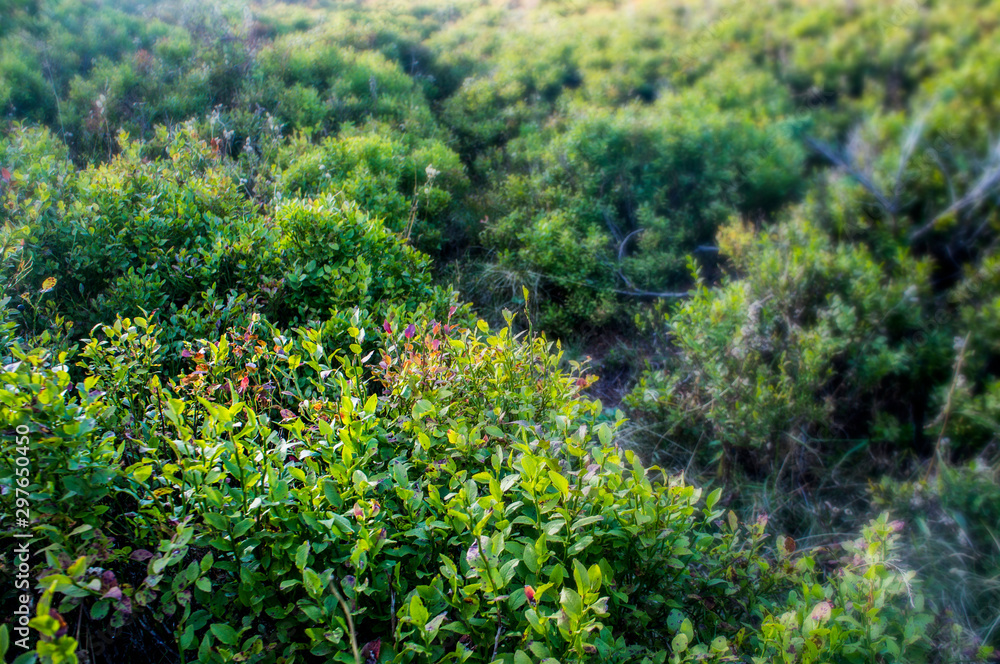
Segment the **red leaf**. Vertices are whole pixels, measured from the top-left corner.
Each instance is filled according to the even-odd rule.
[[[118,603],[117,608],[118,611],[126,615],[130,615],[132,612],[132,608],[131,599],[127,596],[123,596]]]
[[[57,638],[65,635],[68,629],[66,621],[56,609],[50,609],[49,616],[57,621],[59,625],[59,628],[55,635]]]
[[[367,643],[366,643],[360,652],[360,655],[364,664],[377,664],[380,653],[381,639],[376,639]]]
[[[383,328],[384,330],[387,334],[391,334],[392,332],[392,326],[389,320],[387,319],[386,319],[383,324]]]
[[[10,171],[6,168],[0,168],[0,174],[5,182],[9,183],[12,177]]]

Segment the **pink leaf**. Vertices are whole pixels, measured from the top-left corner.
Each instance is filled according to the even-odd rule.
[[[133,551],[130,557],[132,560],[141,562],[149,559],[153,557],[153,555],[150,551],[143,549],[140,549]]]
[[[415,324],[411,324],[404,330],[404,336],[408,339],[412,338],[415,333]]]

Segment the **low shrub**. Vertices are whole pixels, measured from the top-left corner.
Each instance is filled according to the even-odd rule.
[[[890,562],[897,524],[877,520],[837,574],[825,575],[811,557],[792,557],[792,540],[781,539],[777,558],[768,554],[765,517],[744,525],[719,505],[719,489],[708,495],[641,463],[612,442],[620,420],[601,422],[601,406],[580,394],[592,381],[582,367],[562,370],[558,346],[478,321],[472,329],[455,320],[384,320],[378,353],[364,350],[368,333],[355,312],[345,353],[316,326],[284,333],[254,316],[248,325],[190,345],[182,353],[189,367],[174,377],[161,371],[161,333],[155,321],[138,318],[96,328],[77,357],[14,345],[0,381],[0,426],[19,435],[4,438],[0,477],[4,523],[19,509],[29,509],[37,556],[31,564],[34,593],[42,593],[32,626],[43,635],[36,652],[43,661],[76,661],[88,640],[62,623],[112,631],[145,620],[172,636],[179,661],[309,661],[316,657],[345,662],[738,661],[753,654],[757,661],[893,661],[923,652],[926,615],[900,601],[911,580]],[[13,459],[27,449],[29,473]],[[78,383],[71,380],[71,361],[82,371]]]
[[[647,371],[627,401],[637,414],[656,421],[663,434],[690,450],[713,451],[709,443],[721,444],[725,459],[756,475],[782,470],[802,477],[819,464],[838,466],[862,450],[890,447],[890,451],[926,453],[930,444],[923,429],[930,423],[933,388],[947,377],[953,353],[947,329],[924,325],[923,311],[931,301],[930,264],[900,253],[894,264],[880,265],[863,246],[841,244],[799,217],[759,235],[734,224],[720,232],[720,243],[732,262],[733,273],[716,289],[700,285],[691,298],[664,316],[673,350],[658,371]]]

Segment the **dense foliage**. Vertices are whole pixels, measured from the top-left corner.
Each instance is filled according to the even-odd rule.
[[[1000,106],[999,3],[908,0],[717,2],[687,0],[495,2],[485,0],[336,2],[11,0],[0,3],[0,407],[0,526],[6,535],[0,573],[5,614],[31,603],[32,644],[21,648],[15,621],[0,627],[0,652],[27,661],[129,662],[154,652],[167,662],[849,662],[988,661],[1000,646],[1000,482]],[[32,533],[28,601],[15,588],[18,533]]]

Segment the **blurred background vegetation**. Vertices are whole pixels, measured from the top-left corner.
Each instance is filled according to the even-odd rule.
[[[766,0],[508,0],[240,2],[231,1],[3,0],[0,4],[0,190],[8,249],[21,240],[31,255],[3,276],[14,320],[55,347],[71,348],[97,324],[157,310],[169,346],[248,322],[254,311],[285,327],[323,319],[347,348],[348,307],[362,307],[377,327],[391,311],[448,310],[454,290],[490,323],[502,325],[504,309],[526,311],[535,330],[560,339],[571,360],[589,358],[601,380],[588,388],[610,418],[617,407],[629,416],[619,435],[642,459],[722,492],[723,503],[745,517],[766,511],[774,527],[817,549],[884,509],[907,522],[905,561],[919,572],[930,600],[979,647],[1000,647],[1000,4],[997,0]]]

